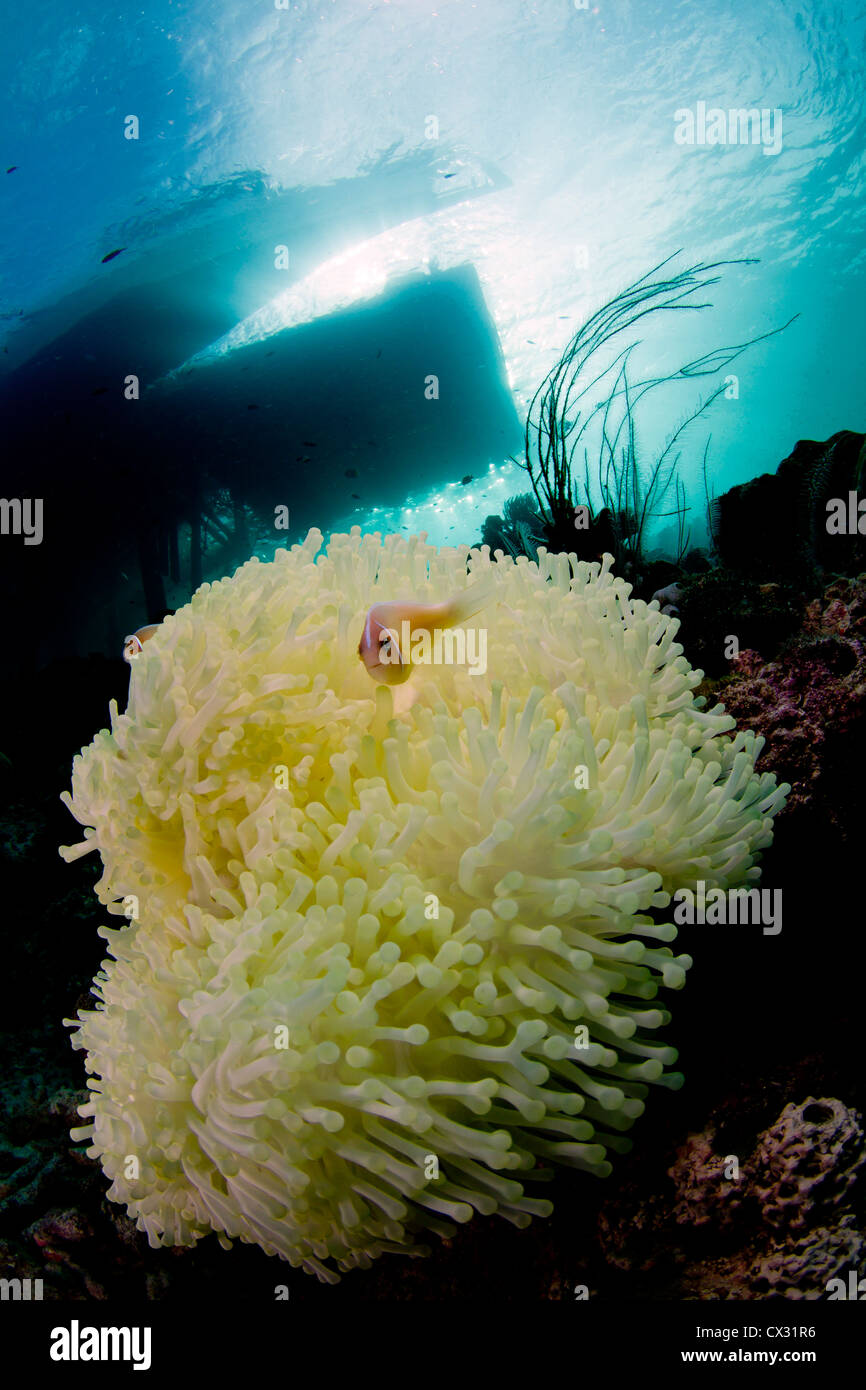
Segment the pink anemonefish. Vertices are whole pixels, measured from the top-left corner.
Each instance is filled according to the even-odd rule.
[[[123,657],[130,664],[140,654],[144,642],[149,640],[156,632],[161,624],[150,624],[142,627],[133,634],[124,637]]]
[[[493,584],[478,584],[447,601],[427,604],[411,600],[398,600],[375,604],[368,611],[358,649],[359,655],[371,678],[380,684],[399,685],[408,680],[412,672],[409,650],[401,651],[400,643],[403,623],[408,621],[410,637],[421,628],[430,631],[459,626],[488,605],[492,595]]]

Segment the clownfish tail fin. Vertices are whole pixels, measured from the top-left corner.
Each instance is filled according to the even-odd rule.
[[[456,595],[452,602],[453,622],[456,625],[462,624],[490,605],[495,599],[496,581],[492,577],[476,583],[466,590]]]

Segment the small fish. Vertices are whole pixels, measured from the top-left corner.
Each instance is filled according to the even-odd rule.
[[[103,257],[101,263],[106,263],[112,260],[122,253],[127,247],[122,247],[113,250]]]
[[[92,391],[92,396],[100,396],[107,393],[110,388],[103,386],[98,388],[97,388]]]
[[[253,403],[251,404],[247,404],[247,410],[256,410],[259,408],[257,404]]]
[[[461,480],[461,485],[468,485],[474,481],[473,475],[465,475]]]
[[[380,348],[377,353],[377,360],[381,358],[382,354],[382,349]]]
[[[151,638],[158,631],[159,624],[149,624],[140,628],[134,633],[124,638],[123,653],[123,658],[130,664],[140,655],[143,643]]]
[[[317,447],[316,442],[306,441],[302,441],[303,447]]]
[[[5,173],[9,174],[16,171],[19,166],[8,166]]]
[[[354,500],[361,500],[360,495],[356,494],[351,494],[351,498]]]
[[[346,470],[344,476],[347,478],[351,478],[353,479],[358,477],[358,470],[351,468]]]
[[[412,670],[408,649],[405,653],[400,649],[401,634],[406,634],[403,625],[407,622],[410,641],[414,632],[423,629],[431,632],[437,629],[458,627],[489,604],[493,593],[493,582],[477,584],[448,600],[438,603],[423,603],[411,600],[389,601],[373,605],[367,613],[358,653],[372,679],[379,684],[399,685],[409,680]]]

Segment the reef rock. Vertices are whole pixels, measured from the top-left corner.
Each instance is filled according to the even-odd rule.
[[[837,580],[808,606],[801,634],[783,649],[775,661],[766,662],[755,650],[741,651],[732,675],[714,691],[741,726],[749,727],[766,739],[760,765],[792,785],[787,817],[807,809],[845,841],[853,835],[859,818],[849,769],[866,753],[863,715],[866,711],[866,576]]]
[[[863,1131],[857,1113],[848,1110],[839,1100],[815,1100],[810,1097],[804,1103],[787,1105],[778,1120],[762,1137],[755,1154],[754,1190],[761,1203],[763,1219],[774,1226],[802,1230],[814,1219],[816,1211],[834,1210],[844,1202],[866,1156]]]
[[[760,1134],[747,1156],[725,1153],[723,1106],[712,1112],[703,1131],[688,1137],[666,1172],[671,1185],[643,1196],[634,1186],[604,1205],[599,1217],[599,1241],[609,1265],[628,1273],[651,1273],[664,1297],[712,1299],[751,1299],[773,1296],[812,1300],[828,1297],[827,1282],[859,1268],[866,1241],[857,1223],[855,1186],[866,1157],[861,1116],[836,1098],[808,1098],[785,1106],[775,1123]]]
[[[828,500],[838,497],[846,499],[852,489],[863,496],[866,471],[866,435],[844,429],[823,442],[801,440],[773,474],[764,474],[727,491],[715,503],[715,541],[722,565],[755,578],[775,579],[798,576],[806,564],[838,573],[854,573],[866,566],[866,537],[829,535],[826,526]]]

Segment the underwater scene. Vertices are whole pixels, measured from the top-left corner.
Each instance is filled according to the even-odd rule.
[[[865,4],[853,0],[260,0],[144,0],[130,12],[54,0],[17,11],[1,51],[0,575],[4,617],[0,799],[5,1001],[0,1051],[0,1301],[72,1305],[51,1341],[51,1361],[148,1360],[133,1336],[107,1347],[100,1318],[181,1328],[185,1304],[237,1300],[266,1323],[285,1301],[340,1314],[370,1302],[558,1304],[614,1333],[626,1302],[650,1328],[677,1306],[691,1309],[669,1358],[710,1344],[732,1360],[814,1360],[817,1304],[866,1299],[866,1088],[862,1065],[864,946],[861,795],[866,747]]]

